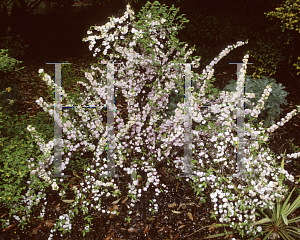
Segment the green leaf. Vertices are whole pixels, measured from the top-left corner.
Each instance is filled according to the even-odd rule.
[[[253,223],[252,225],[255,225],[253,226],[258,225],[271,222],[272,221],[268,218],[264,218],[258,221]]]
[[[300,194],[295,201],[294,201],[286,214],[287,214],[287,216],[292,212],[298,208],[300,207]],[[294,191],[295,187],[294,187],[292,192]]]
[[[283,220],[286,225],[288,225],[288,223],[287,216],[285,215],[281,215]]]
[[[297,218],[289,219],[289,223],[299,222],[300,221],[300,217],[295,217]]]
[[[208,239],[222,236],[230,235],[236,232],[235,230],[234,232],[230,232],[224,233],[219,234],[206,237],[203,239]]]

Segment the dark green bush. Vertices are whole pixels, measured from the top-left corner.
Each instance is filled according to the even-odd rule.
[[[247,72],[251,74],[253,78],[259,78],[263,75],[266,76],[270,76],[275,75],[278,69],[286,67],[285,63],[287,63],[291,52],[289,44],[294,39],[290,33],[283,34],[280,29],[278,23],[274,23],[274,24],[267,28],[264,35],[256,33],[251,43],[249,40],[249,44],[251,44],[250,54],[251,62],[255,63],[252,64]]]
[[[23,115],[20,123],[17,115],[9,116],[3,113],[0,106],[0,115],[2,120],[0,126],[1,133],[0,144],[0,178],[2,179],[2,183],[0,186],[0,205],[10,208],[16,203],[20,202],[21,198],[28,189],[28,182],[30,179],[30,171],[36,168],[39,160],[38,156],[42,155],[41,151],[33,138],[27,128],[28,125],[35,126],[47,143],[53,135],[53,120],[43,112],[37,114],[39,115],[31,117],[27,121]],[[30,168],[27,166],[31,164],[35,164],[35,166]],[[31,158],[35,160],[30,162],[29,162]]]
[[[25,68],[23,67],[19,68],[18,65],[23,62],[15,59],[15,57],[22,56],[24,55],[24,50],[29,46],[27,45],[23,46],[22,41],[23,40],[15,41],[12,36],[8,36],[1,39],[0,48],[6,48],[4,49],[0,49],[0,92],[5,92],[0,97],[0,106],[4,109],[2,109],[7,115],[9,111],[15,113],[19,110],[20,102],[25,99],[22,96],[22,92],[19,92],[19,86],[16,84],[12,85],[8,80],[8,76],[13,73],[18,72]],[[8,28],[7,33],[10,34],[10,28]]]
[[[19,89],[18,85],[16,84],[13,85],[12,88],[11,88],[6,76],[3,76],[2,79],[0,77],[0,92],[4,92],[0,97],[0,106],[4,107],[3,108],[3,110],[7,115],[8,111],[13,111],[11,112],[17,113],[19,109],[21,102],[27,98],[25,97],[24,99],[22,96],[22,91],[20,92],[18,91]]]
[[[22,58],[26,53],[26,49],[30,46],[23,43],[23,39],[20,38],[20,35],[18,35],[15,37],[14,37],[10,35],[11,31],[11,29],[9,26],[7,29],[7,36],[0,39],[0,49],[8,49],[8,54],[13,58]]]
[[[7,74],[8,73],[13,72],[17,72],[22,69],[24,69],[24,67],[18,68],[17,66],[23,61],[19,61],[14,58],[10,57],[8,51],[9,53],[9,49],[0,49],[0,77],[6,76]]]

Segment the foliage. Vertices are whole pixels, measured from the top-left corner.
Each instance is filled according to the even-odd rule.
[[[22,63],[22,61],[19,61],[11,57],[9,57],[8,53],[9,49],[0,49],[0,73],[3,73],[0,75],[4,76],[3,72],[4,73],[13,72],[13,71],[17,72],[23,69],[24,69],[24,67],[18,68],[18,64]]]
[[[68,64],[62,64],[61,68],[62,78],[62,86],[65,87],[69,87],[75,85],[79,79],[74,68],[73,70],[71,67],[72,63],[70,63]],[[66,62],[68,63],[68,61]]]
[[[1,109],[0,114],[0,118],[1,116],[0,121],[0,134],[2,137],[1,133],[1,129],[5,129],[3,122],[5,121],[3,121],[4,119],[4,114],[2,110],[1,111],[2,107],[0,107],[0,111]],[[1,95],[6,91],[2,91],[1,93],[0,91],[0,95]]]
[[[292,142],[294,140],[289,139],[290,144],[293,152],[295,153],[300,152],[300,147],[299,146],[295,146]]]
[[[10,84],[7,79],[7,74],[13,72],[18,72],[23,69],[24,69],[24,67],[18,68],[18,64],[22,62],[8,56],[7,49],[6,50],[0,49],[0,91],[4,92],[5,93],[0,96],[0,107],[1,105],[3,109],[7,114],[7,111],[17,112],[19,108],[21,101],[24,100],[22,96],[22,92],[18,92],[18,84],[14,84],[11,88]]]
[[[0,187],[0,205],[4,206],[8,209],[13,208],[15,204],[19,203],[24,195],[25,190],[29,188],[27,181],[29,180],[30,170],[29,165],[35,163],[28,159],[41,154],[41,151],[35,143],[35,141],[26,129],[28,124],[35,124],[39,128],[42,133],[42,136],[49,140],[49,136],[53,135],[53,120],[44,113],[38,113],[38,115],[30,118],[31,119],[24,121],[25,117],[21,116],[22,120],[18,121],[18,116],[15,114],[11,116],[4,114],[0,106],[0,129],[1,134],[0,143],[0,178],[2,179],[2,183]]]
[[[292,65],[297,67],[296,68],[296,69],[300,69],[300,61],[295,63]],[[296,73],[298,74],[296,75],[300,75],[300,71]],[[298,60],[300,60],[300,57],[298,57]]]
[[[36,9],[43,3],[56,3],[56,6],[58,2],[59,3],[63,6],[72,4],[73,1],[70,2],[72,3],[68,3],[68,0],[46,0],[42,1],[38,0],[0,0],[0,10],[2,10],[2,12],[5,8],[11,8],[14,6],[22,10],[21,11],[21,12],[26,11],[27,13],[31,13]],[[15,16],[18,17],[18,15]]]
[[[78,81],[84,81],[87,79],[79,75],[78,71],[72,67],[72,63],[69,63],[69,61],[64,62],[70,64],[62,64],[61,67],[61,73],[62,87],[69,90],[68,93],[68,98],[72,99],[76,104],[80,104],[78,102],[78,96],[80,96],[81,91],[79,86]],[[86,68],[88,69],[80,69],[80,72],[84,74],[86,72],[90,70],[90,68]],[[52,91],[48,89],[46,90],[51,97],[51,95],[55,89],[54,87]]]
[[[252,59],[253,64],[248,68],[252,72],[252,77],[256,79],[261,77],[261,75],[270,76],[274,75],[279,68],[284,66],[284,63],[288,57],[288,53],[290,52],[288,45],[293,39],[293,37],[291,33],[282,34],[279,28],[279,24],[275,22],[271,26],[266,29],[264,35],[261,35],[261,33],[255,33],[255,37],[253,41],[255,41],[250,50],[250,56]]]
[[[79,76],[78,72],[72,67],[72,63],[67,64],[63,64],[61,65],[62,83],[62,87],[70,90],[68,93],[68,97],[73,100],[77,105],[78,100],[78,96],[79,96],[81,91],[77,83],[79,81],[85,79],[85,78]],[[87,71],[81,69],[80,71],[83,73]],[[50,93],[47,88],[47,91],[50,95]],[[69,62],[67,60],[66,63],[68,63]]]
[[[281,5],[282,6],[275,9],[277,11],[272,11],[268,13],[264,13],[265,15],[271,19],[280,19],[280,24],[279,22],[277,23],[282,25],[280,25],[282,32],[286,32],[288,29],[287,34],[290,35],[289,31],[295,30],[295,31],[300,33],[300,23],[299,19],[300,13],[300,1],[298,0],[287,0]],[[300,69],[300,62],[297,62],[292,65],[297,67],[296,68],[296,69]],[[287,44],[289,43],[290,39],[288,39]],[[300,71],[296,74],[299,75]],[[300,60],[300,57],[297,59]]]
[[[266,16],[271,18],[277,18],[281,20],[281,22],[282,26],[281,27],[284,33],[286,29],[298,31],[300,34],[300,20],[299,22],[300,14],[300,1],[298,0],[286,0],[282,5],[281,7],[277,8],[276,7],[276,11],[272,11],[268,13],[265,13]]]
[[[3,9],[4,5],[8,7],[12,7],[14,3],[15,4],[16,4],[17,7],[21,7],[21,2],[25,1],[27,4],[28,5],[34,2],[37,2],[37,0],[0,0],[0,9]],[[50,0],[45,0],[48,1],[52,1]]]
[[[132,33],[140,32],[138,30],[135,29],[140,29],[141,32],[145,31],[145,29],[147,25],[146,24],[151,24],[143,21],[144,19],[143,18],[146,18],[146,21],[147,19],[151,18],[153,26],[157,23],[155,23],[156,21],[153,20],[159,20],[157,25],[162,25],[159,23],[159,21],[166,20],[167,17],[163,18],[161,16],[159,16],[159,12],[155,10],[158,10],[160,9],[163,10],[163,7],[155,6],[155,9],[153,8],[152,11],[148,11],[148,13],[150,15],[146,16],[146,15],[142,16],[142,20],[137,21],[138,24],[134,26],[135,28],[130,29]],[[153,40],[152,41],[144,38],[144,41],[140,39],[137,40],[136,43],[141,43],[142,46],[139,47],[143,50],[145,54],[146,51],[147,53],[149,52],[153,54],[152,50],[150,45],[157,44],[157,41]],[[204,173],[204,172],[199,172],[201,176],[201,174],[204,174],[204,176],[209,176],[213,175],[211,173],[214,170],[215,172],[216,170],[214,168],[216,168],[217,164],[216,163],[211,163],[212,164],[212,167],[210,168],[210,165],[204,171],[208,171]],[[136,82],[131,82],[131,84],[129,82],[125,82],[125,85],[119,82],[115,84],[117,84],[122,87],[125,93],[126,88],[129,88],[128,90],[129,91],[131,87],[131,90],[133,89],[131,85],[136,86],[137,83]],[[145,95],[143,96],[138,93],[135,95],[135,90],[133,94],[134,96],[130,99],[130,97],[128,97],[128,95],[124,97],[127,97],[134,102],[134,100],[139,99],[143,97],[144,100],[148,99],[146,94],[146,98],[145,98]],[[176,119],[177,121],[178,119],[182,118],[182,110],[179,105],[176,112],[175,118],[172,119],[173,121]],[[133,72],[129,73],[129,71],[125,71],[125,76],[122,75],[123,77],[122,79],[126,80],[133,75],[134,72],[132,69],[130,69]],[[241,200],[239,198],[242,198],[242,196],[245,196],[247,193],[237,190],[237,188],[235,186],[232,187],[236,189],[238,195],[237,197],[238,199],[237,200]],[[114,21],[109,22],[105,27],[103,27],[106,31],[109,31],[110,29],[115,27],[113,23]],[[159,109],[165,108],[165,105],[163,105],[162,103],[158,103],[159,106],[155,106],[156,109],[154,108],[153,114],[151,114],[155,116],[155,110],[156,112],[160,110],[156,110],[158,108]],[[156,81],[153,83],[149,81],[152,84],[146,85],[148,88],[144,88],[147,91],[148,94],[150,91],[149,91],[149,87],[151,91],[151,86],[153,90],[153,88],[157,83]],[[95,85],[95,83],[93,81],[94,78],[93,78],[92,73],[86,75],[89,81],[92,83],[92,85]],[[219,179],[219,181],[217,180],[217,182],[215,181],[216,179],[211,179],[211,181],[214,181],[214,183],[216,183],[216,186],[218,186],[219,183],[221,185],[221,183],[224,178],[223,175],[222,178]],[[104,42],[104,44],[101,45],[109,45],[106,49],[103,51],[104,55],[106,55],[107,51],[111,47],[108,42]],[[72,125],[70,125],[70,121],[64,122],[66,127],[66,130],[64,130],[64,132],[67,132],[67,127],[70,128]],[[98,152],[103,152],[103,144],[98,144]],[[256,173],[256,176],[253,177],[251,180],[255,181],[254,180],[261,179],[257,175],[262,174],[259,172]],[[95,40],[92,38],[93,36],[87,39],[90,40],[92,42],[91,44],[90,49],[93,48],[94,45],[93,41]],[[112,50],[113,54],[110,54],[110,57],[112,59],[115,53],[114,49],[112,48],[109,50],[109,53],[111,53],[111,50]],[[91,144],[89,144],[87,150],[90,150],[93,147],[93,150],[95,150],[96,147]],[[152,168],[154,172],[156,160],[155,159],[150,162],[151,165],[153,164],[154,165]],[[241,228],[247,225],[246,221],[245,223],[243,223],[243,226],[240,228],[243,237],[244,230],[242,230]],[[150,71],[151,72],[152,69],[149,67],[142,70],[148,70],[148,72],[146,71],[148,75]],[[125,35],[128,32],[130,33],[130,31],[127,31],[128,29],[125,28],[126,30],[123,29],[120,31],[125,32]],[[208,177],[207,178],[200,178],[205,180],[199,180],[197,179],[198,181],[209,181]],[[162,141],[168,142],[167,137],[165,135]],[[116,38],[116,40],[113,39],[112,41],[116,41],[116,43],[122,43],[122,41],[119,41],[117,40],[118,38]],[[160,73],[161,75],[165,76],[163,74],[161,74],[162,69],[158,69],[156,72]],[[81,130],[83,128],[83,131],[85,131],[86,129],[84,125],[81,125]],[[125,157],[125,155],[122,154],[120,150],[119,155],[120,157]],[[163,98],[162,93],[160,93],[160,96],[154,96],[158,98]],[[128,109],[128,112],[131,112],[136,109],[130,108]],[[101,89],[97,89],[97,91],[99,95],[101,94]],[[166,79],[165,81],[162,81],[163,83],[167,85],[168,82],[170,84]],[[231,171],[232,170],[232,165],[226,170]],[[101,50],[97,48],[95,49],[95,52],[99,52]],[[100,68],[97,69],[102,73],[104,73],[105,71],[103,71]],[[141,73],[138,72],[135,74],[136,76],[140,76]],[[162,80],[159,77],[154,78],[154,80]],[[143,151],[145,148],[139,149],[137,150],[137,152],[141,152],[139,150]],[[245,191],[249,191],[251,189],[251,186],[247,188]],[[247,208],[247,211],[250,209],[251,206],[246,204],[248,208]],[[145,34],[144,36],[142,33],[140,35],[141,37],[146,37],[147,35]],[[160,45],[162,49],[166,50],[163,47],[163,44],[160,43]],[[95,30],[98,30],[100,27],[97,27],[97,26],[94,27]],[[226,55],[225,52],[229,52],[227,48],[226,51],[221,52]],[[129,39],[130,36],[126,35],[126,40]],[[68,150],[66,145],[64,149],[66,152]],[[93,119],[93,116],[91,114],[90,117],[87,118],[90,119],[92,118]],[[102,86],[102,89],[105,89],[105,82],[104,85]],[[156,51],[159,52],[159,48],[156,47]],[[49,79],[49,85],[51,85],[51,79]],[[104,34],[100,38],[105,38],[106,41],[106,38],[104,37]],[[183,53],[183,50],[177,54],[180,55],[180,53]],[[229,217],[225,219],[228,221],[230,220]],[[137,66],[137,69],[141,68],[141,66]],[[173,131],[177,131],[178,129],[172,129]],[[271,158],[269,159],[271,161],[271,165],[273,162]],[[166,132],[167,135],[172,131]],[[88,32],[88,34],[91,34],[92,32],[90,31]],[[116,58],[121,56],[118,56],[118,54],[115,56]],[[47,82],[47,76],[44,76]],[[230,160],[228,160],[229,163],[232,164],[231,162],[235,162],[235,161],[229,162]],[[172,82],[175,81],[176,79],[172,79]],[[268,98],[269,94],[265,93]],[[216,158],[210,157],[210,159],[215,159]],[[136,200],[136,198],[134,199],[131,196],[132,200]],[[121,24],[125,21],[121,20]],[[171,86],[170,89],[175,87],[174,86]],[[150,121],[154,119],[150,117]],[[268,205],[271,200],[269,198]],[[94,91],[91,91],[91,96]],[[162,54],[158,54],[158,56],[161,56]],[[123,55],[124,57],[126,57],[126,54]],[[132,61],[131,58],[127,59]],[[90,87],[87,87],[88,90],[90,89]],[[165,12],[164,15],[168,15]],[[138,83],[142,82],[143,84],[144,82],[140,81]],[[154,124],[156,122],[156,120],[154,120]],[[152,122],[150,122],[150,125],[152,125]],[[87,125],[88,128],[90,128],[89,125]],[[76,139],[76,136],[72,138]],[[74,124],[74,127],[71,128],[76,128]],[[137,70],[135,68],[133,68],[134,70]],[[142,90],[142,85],[140,90]],[[163,94],[168,96],[168,94]],[[100,154],[95,152],[95,154]],[[211,193],[211,198],[213,198]],[[117,23],[119,20],[116,20]],[[119,32],[116,32],[117,35]],[[176,38],[173,36],[173,39]],[[153,101],[151,98],[148,98]],[[211,124],[208,125],[211,127]],[[80,126],[77,127],[80,129]],[[158,67],[154,65],[154,67]],[[136,79],[141,80],[139,78]],[[154,105],[156,102],[154,101]],[[117,120],[121,120],[119,118]],[[147,134],[146,138],[149,134]],[[212,140],[212,141],[216,141],[216,140]],[[263,163],[268,164],[266,162]],[[230,200],[234,202],[234,200]],[[267,92],[269,91],[266,89]],[[200,190],[197,188],[201,192],[201,189]],[[168,24],[171,24],[168,22]],[[152,78],[150,78],[150,81]],[[127,95],[124,93],[124,95]],[[49,113],[50,113],[50,110],[49,110]],[[144,120],[144,123],[145,123],[145,120]],[[126,125],[129,126],[129,124]],[[145,142],[145,141],[142,141],[142,142]],[[151,156],[151,153],[149,157]],[[137,157],[137,156],[134,156],[134,157]],[[152,180],[149,183],[152,182]],[[227,183],[230,181],[227,181]],[[102,48],[102,46],[100,48]],[[104,77],[106,77],[106,75]],[[148,96],[149,97],[150,94]],[[88,124],[90,124],[90,122]],[[243,187],[241,187],[243,189]]]
[[[7,29],[7,35],[6,37],[2,37],[0,41],[1,42],[0,47],[0,49],[8,49],[8,54],[13,58],[18,58],[23,57],[26,53],[26,49],[30,46],[23,43],[23,39],[20,38],[20,35],[17,35],[16,38],[10,35],[11,29],[9,26]]]
[[[5,5],[6,6],[8,6],[6,7],[12,6],[13,2],[14,3],[18,4],[16,5],[20,7],[20,2],[17,0],[1,0],[0,3],[0,9],[3,10]]]
[[[4,91],[4,90],[8,89],[8,91],[0,97],[0,104],[6,112],[8,111],[17,112],[19,108],[21,100],[25,100],[22,97],[22,93],[18,91],[18,84],[11,85],[7,80],[7,76],[12,73],[17,72],[25,68],[23,67],[19,68],[18,65],[23,62],[15,59],[15,57],[24,55],[24,50],[29,46],[27,45],[23,46],[22,41],[24,40],[20,39],[15,41],[12,36],[9,35],[11,29],[8,27],[7,32],[8,36],[1,39],[0,48],[8,48],[6,49],[0,49],[0,91]],[[19,38],[19,34],[17,37]]]
[[[283,90],[285,88],[281,83],[277,84],[275,79],[273,78],[262,76],[262,78],[255,80],[249,76],[245,75],[245,93],[254,93],[256,97],[250,100],[251,105],[245,102],[245,109],[253,109],[254,102],[256,105],[265,88],[272,83],[272,91],[269,97],[265,103],[265,107],[257,119],[254,119],[254,122],[259,123],[263,118],[265,127],[269,127],[275,123],[274,121],[282,112],[279,105],[283,104],[287,105],[286,97],[289,93]],[[232,79],[231,78],[228,85],[225,86],[223,90],[224,91],[236,92],[237,81]],[[249,119],[249,115],[245,116],[247,123]]]

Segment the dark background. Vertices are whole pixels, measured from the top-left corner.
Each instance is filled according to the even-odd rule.
[[[264,48],[267,53],[263,61],[270,61],[269,57],[276,51],[284,55],[284,59],[277,64],[276,71],[287,71],[288,68],[293,69],[292,64],[297,61],[297,56],[300,56],[299,45],[300,35],[295,31],[288,31],[282,33],[280,27],[280,21],[267,19],[263,13],[273,11],[285,1],[279,0],[245,0],[241,1],[235,0],[217,0],[213,1],[203,0],[161,0],[160,3],[169,6],[173,4],[181,9],[176,16],[184,15],[190,22],[184,24],[185,28],[179,31],[178,37],[181,42],[187,42],[190,48],[196,44],[196,52],[191,56],[201,56],[201,62],[203,67],[216,57],[224,48],[239,41],[244,41],[249,38],[249,44],[233,51],[225,58],[219,62],[217,67],[227,67],[229,62],[241,62],[246,50],[257,48],[259,40],[263,40]],[[28,7],[25,0],[19,0],[21,7],[14,3],[11,8],[3,9],[0,15],[1,26],[0,31],[0,37],[5,36],[7,27],[12,27],[11,36],[19,35],[29,47],[24,56],[13,56],[20,60],[32,60],[45,62],[60,56],[75,56],[92,55],[88,48],[88,42],[82,42],[82,38],[87,36],[90,25],[101,25],[106,23],[112,15],[121,17],[126,8],[127,0],[93,0],[87,1],[90,5],[82,8],[73,6],[75,2],[71,0],[57,1],[44,1],[33,9]],[[147,1],[144,0],[130,1],[136,15]],[[288,45],[283,44],[291,34],[293,41]],[[297,78],[295,72],[291,72],[293,79]],[[256,59],[256,68],[261,64]],[[271,27],[273,31],[267,32]],[[249,62],[254,61],[250,57]],[[249,69],[251,72],[252,65]]]

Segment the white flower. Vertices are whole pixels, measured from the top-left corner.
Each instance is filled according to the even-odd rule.
[[[52,188],[54,190],[58,190],[59,189],[58,185],[54,182],[53,181]]]
[[[39,69],[38,73],[40,74],[44,72],[44,69]]]
[[[138,184],[138,180],[134,180],[136,181],[133,181],[133,184],[137,186]]]
[[[92,144],[91,148],[94,152],[95,149],[95,146],[93,145]]]
[[[150,183],[154,181],[153,177],[150,177],[148,180]]]
[[[228,121],[228,122],[223,123],[227,126],[231,126],[231,122]]]
[[[259,231],[260,233],[262,229],[259,225],[257,228],[258,233]]]

